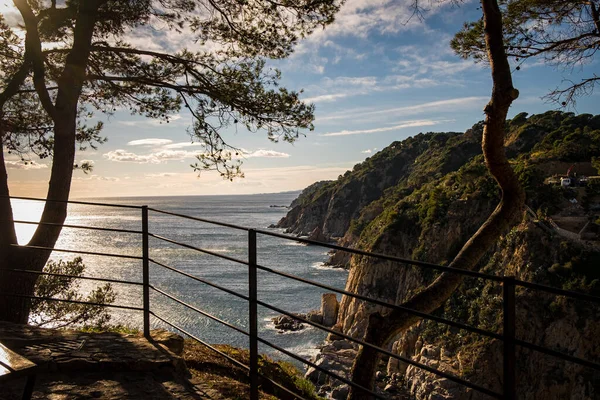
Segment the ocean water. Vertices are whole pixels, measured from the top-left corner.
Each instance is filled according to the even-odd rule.
[[[248,227],[283,232],[269,227],[286,214],[287,208],[269,206],[274,205],[289,205],[298,193],[253,195],[173,197],[115,198],[84,199],[87,201],[134,205],[147,205],[151,208]],[[257,258],[260,265],[343,289],[347,278],[347,271],[323,266],[328,257],[326,247],[306,246],[292,240],[286,240],[257,234]],[[149,211],[149,231],[154,234],[240,260],[248,260],[248,233],[243,231]],[[150,268],[150,284],[196,307],[244,330],[248,330],[248,304],[244,300],[151,263]],[[176,245],[150,237],[150,258],[244,295],[248,295],[248,266]],[[248,337],[185,307],[151,290],[151,310],[210,344],[225,343],[244,348],[248,348]],[[321,295],[326,290],[258,270],[258,299],[289,312],[305,312],[319,308]],[[141,256],[142,252],[141,235],[65,228],[55,248]],[[79,205],[70,205],[66,224],[125,229],[141,230],[141,210]],[[307,357],[316,353],[326,334],[311,327],[298,332],[279,333],[273,327],[271,318],[279,313],[259,306],[259,336],[296,354]],[[86,275],[142,282],[142,261],[93,255],[82,255],[86,268]],[[142,307],[142,287],[119,284],[112,284],[117,296],[116,304]],[[24,200],[13,200],[15,219],[38,221],[43,204]],[[112,323],[142,328],[141,312],[111,309]],[[18,225],[19,242],[25,243],[31,235],[35,227],[30,225]],[[80,290],[85,294],[97,286],[99,282],[81,281]],[[281,358],[286,358],[280,353],[260,344],[259,351]],[[51,259],[73,259],[74,254],[54,252]],[[153,317],[151,323],[153,327],[174,330]]]

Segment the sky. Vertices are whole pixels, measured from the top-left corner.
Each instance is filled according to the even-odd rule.
[[[244,150],[243,170],[245,178],[225,181],[215,172],[195,173],[190,166],[201,147],[192,144],[186,130],[192,120],[185,113],[174,115],[169,125],[119,112],[109,118],[103,118],[106,124],[102,135],[109,139],[99,149],[77,153],[77,161],[92,161],[94,171],[87,175],[80,171],[75,171],[70,198],[184,195],[247,194],[299,190],[319,180],[333,179],[393,142],[424,132],[464,131],[484,118],[483,109],[491,93],[490,68],[458,57],[450,49],[449,42],[465,21],[471,21],[481,17],[478,1],[465,1],[460,7],[453,4],[433,2],[423,20],[411,16],[412,11],[405,0],[349,0],[344,5],[331,26],[318,30],[297,45],[293,54],[285,60],[269,61],[269,65],[282,71],[282,85],[293,90],[304,90],[301,99],[316,105],[314,129],[293,144],[269,142],[266,132],[249,133],[242,127],[232,128],[223,134],[229,143]],[[509,117],[521,112],[532,114],[558,108],[554,105],[541,98],[567,78],[574,80],[598,70],[598,61],[566,72],[532,59],[513,72],[514,84],[521,94],[512,106]],[[11,195],[44,197],[48,186],[49,164],[43,159],[26,166],[6,153]],[[152,50],[175,48],[191,41],[170,31],[131,35],[130,40],[141,48]],[[598,93],[577,101],[576,113],[597,113]],[[9,18],[13,12],[8,0],[0,0],[0,11]]]

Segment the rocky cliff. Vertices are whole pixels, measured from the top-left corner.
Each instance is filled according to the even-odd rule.
[[[480,148],[482,122],[464,133],[426,133],[392,144],[334,181],[311,186],[292,206],[290,213],[278,224],[293,233],[308,234],[316,229],[344,245],[402,257],[443,264],[452,259],[495,207],[499,198],[497,187],[484,166]],[[565,241],[544,228],[544,217],[557,212],[568,203],[571,193],[559,187],[544,185],[544,179],[555,172],[547,169],[556,164],[592,166],[593,157],[600,154],[600,116],[548,112],[538,115],[520,114],[507,123],[507,153],[528,194],[528,203],[537,214],[536,221],[524,222],[500,240],[480,264],[480,269],[496,275],[511,274],[521,279],[595,293],[600,292],[599,252],[596,247]],[[501,344],[423,321],[395,342],[394,349],[403,355],[446,370],[497,390],[501,382]],[[519,291],[519,338],[596,361],[600,355],[598,313],[552,296],[541,296]],[[402,302],[437,276],[431,271],[337,252],[329,262],[351,268],[346,290],[390,302]],[[600,376],[570,364],[549,359],[545,356],[523,351],[519,367],[520,391],[526,399],[593,398],[600,395],[597,388]],[[486,329],[499,331],[499,289],[468,278],[457,292],[437,314]],[[405,381],[409,391],[419,399],[477,399],[478,394],[412,367],[389,362],[387,374],[394,382]],[[336,328],[357,338],[363,336],[368,314],[380,309],[346,297],[342,299]]]

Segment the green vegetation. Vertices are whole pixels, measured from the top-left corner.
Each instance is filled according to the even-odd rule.
[[[502,15],[503,39],[507,56],[517,64],[514,73],[518,73],[522,64],[529,60],[546,63],[566,73],[560,86],[551,92],[546,97],[562,106],[573,105],[579,96],[591,95],[600,79],[594,70],[594,58],[599,46],[598,17],[600,6],[597,0],[571,0],[566,2],[562,0],[503,0],[497,2]],[[465,23],[463,28],[451,42],[451,46],[456,53],[464,58],[472,58],[478,62],[486,62],[488,57],[484,40],[483,18],[476,21]],[[570,80],[568,74],[574,68],[580,69],[587,77],[577,81]]]
[[[29,245],[34,248],[17,246],[15,223],[0,223],[0,292],[18,291],[18,296],[2,298],[0,302],[0,320],[27,323],[31,310],[27,298],[34,293],[35,279],[24,279],[16,286],[2,271],[16,264],[35,272],[42,271],[50,254],[35,248],[54,248],[67,214],[67,205],[74,168],[90,171],[90,163],[75,163],[76,152],[101,145],[107,139],[102,136],[103,118],[96,118],[98,113],[108,118],[119,110],[167,123],[183,110],[190,119],[188,130],[191,140],[204,146],[192,168],[196,171],[216,170],[224,180],[243,176],[239,149],[226,141],[223,132],[238,125],[252,132],[262,131],[270,141],[294,142],[307,130],[313,130],[314,106],[300,101],[300,93],[280,86],[281,72],[267,65],[267,60],[287,58],[300,39],[331,23],[342,2],[302,0],[264,3],[243,1],[204,2],[183,0],[137,1],[94,1],[90,0],[36,1],[14,0],[18,13],[18,27],[11,27],[0,13],[0,64],[2,68],[0,83],[0,148],[18,157],[25,166],[38,158],[47,160],[50,173],[47,196],[56,201],[47,203]],[[181,35],[176,50],[166,45],[149,50],[140,48],[130,40],[149,33]],[[6,164],[3,160],[0,164],[0,213],[3,221],[13,221]],[[191,49],[182,48],[189,42]]]
[[[110,283],[97,287],[84,297],[80,291],[78,277],[83,276],[86,268],[81,257],[77,257],[70,261],[49,261],[43,271],[50,275],[41,275],[37,280],[33,296],[44,298],[55,298],[69,301],[93,303],[100,305],[92,305],[59,301],[49,301],[34,299],[31,305],[30,323],[39,326],[58,328],[69,326],[78,326],[83,329],[94,330],[106,330],[111,317],[105,306],[114,303],[116,296]]]
[[[249,382],[247,370],[238,367],[220,355],[192,340],[186,339],[184,343],[184,358],[188,367],[194,376],[200,378],[203,382],[208,384],[226,398],[239,399],[249,399]],[[323,400],[316,394],[314,385],[304,378],[302,373],[293,365],[284,361],[276,361],[264,355],[259,355],[259,372],[289,390],[300,395],[304,398],[311,400]],[[296,398],[264,379],[260,378],[260,400],[292,400]],[[245,365],[249,365],[249,351],[226,345],[216,345],[217,349]]]
[[[98,326],[92,326],[88,325],[77,329],[78,330],[85,333],[99,333],[108,332],[124,334],[131,335],[138,335],[142,333],[139,328],[121,324],[115,325],[108,324],[100,327]]]
[[[499,198],[497,185],[487,172],[480,149],[480,142],[483,125],[480,121],[464,134],[450,133],[434,133],[420,134],[403,142],[395,142],[382,151],[358,165],[327,189],[333,191],[345,182],[369,174],[372,168],[381,169],[385,163],[403,164],[404,170],[397,184],[387,189],[383,195],[364,208],[359,217],[353,220],[349,233],[362,236],[359,243],[363,248],[376,251],[380,239],[392,237],[399,229],[404,231],[421,230],[421,240],[415,246],[412,256],[426,261],[439,262],[452,258],[459,249],[455,249],[434,259],[427,256],[430,242],[426,239],[434,227],[447,224],[452,215],[460,212],[460,205],[475,204],[489,210]],[[600,153],[600,117],[587,114],[578,115],[557,111],[550,111],[542,114],[529,116],[525,113],[518,114],[513,120],[507,121],[507,150],[516,173],[527,193],[527,204],[540,215],[549,215],[556,211],[559,204],[567,193],[559,187],[544,184],[544,179],[557,172],[566,173],[569,163],[588,165],[594,160],[593,155]],[[481,223],[482,212],[469,216]],[[473,232],[465,232],[462,239],[466,238]],[[479,223],[468,224],[477,229]]]
[[[456,255],[465,241],[474,233],[497,204],[500,194],[496,183],[488,173],[480,150],[483,125],[478,123],[465,133],[425,133],[391,145],[359,164],[336,181],[328,184],[327,189],[332,194],[351,182],[360,182],[394,165],[396,183],[383,190],[381,195],[360,210],[358,216],[351,219],[346,237],[350,246],[436,263],[445,263]],[[597,169],[600,150],[600,116],[551,111],[537,115],[518,114],[506,124],[507,153],[518,177],[527,193],[527,203],[541,220],[559,211],[575,195],[575,191],[544,183],[545,179],[555,174],[565,174],[571,165],[584,170]],[[502,238],[481,262],[479,269],[492,274],[513,274],[522,279],[589,293],[600,294],[600,253],[552,235],[543,229],[542,223],[523,222]],[[436,313],[449,319],[497,332],[502,329],[501,316],[502,289],[498,284],[467,278],[451,298]],[[423,322],[423,334],[429,343],[443,343],[446,348],[460,348],[462,352],[470,346],[482,345],[481,337],[436,323]],[[517,294],[534,307],[553,310],[553,315],[565,311],[565,302],[548,295],[530,299],[528,291]],[[407,293],[417,292],[439,275],[433,270],[413,269],[411,281],[418,286],[402,288]],[[587,210],[600,192],[600,185],[589,184],[582,199],[583,205]],[[355,258],[355,265],[362,264],[362,258]],[[369,259],[370,266],[378,261]]]

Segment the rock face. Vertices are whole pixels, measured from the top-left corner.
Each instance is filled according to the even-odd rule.
[[[332,327],[336,322],[338,314],[339,306],[335,293],[323,293],[321,301],[321,306],[320,310],[314,310],[307,313],[295,313],[294,315],[312,322],[323,325],[327,327]],[[305,327],[301,320],[285,315],[280,315],[271,319],[275,328],[281,331],[296,331],[304,329]]]
[[[318,182],[306,188],[297,199],[290,205],[291,211],[277,223],[277,227],[286,228],[287,232],[302,235],[308,235],[317,228],[328,238],[343,237],[350,226],[352,220],[358,218],[362,209],[382,196],[385,190],[396,185],[411,172],[417,159],[428,146],[428,139],[436,134],[419,134],[416,138],[394,143],[360,164],[355,165],[352,172],[348,171],[344,176],[340,176],[336,182],[328,181]],[[471,156],[479,152],[476,140],[468,151]],[[458,137],[460,133],[445,133],[444,138]],[[452,168],[453,159],[448,159],[447,168]]]
[[[322,321],[323,325],[329,327],[333,326],[336,322],[338,314],[339,306],[335,293],[326,293],[322,295],[321,302],[321,309]]]
[[[300,330],[304,328],[304,324],[300,321],[286,315],[276,317],[272,318],[274,325],[275,329],[282,331],[296,331]]]
[[[324,183],[295,204],[280,225],[297,234],[309,234],[317,228],[328,237],[339,237],[338,244],[395,256],[446,265],[494,209],[500,197],[495,182],[487,173],[479,152],[483,125],[479,123],[465,133],[422,134],[403,142],[396,142],[333,182]],[[534,216],[555,213],[567,202],[559,188],[543,186],[546,166],[559,162],[590,163],[591,151],[574,145],[573,136],[580,135],[582,141],[600,148],[600,135],[594,136],[588,133],[600,131],[600,116],[550,112],[536,116],[518,115],[507,124],[507,151],[527,191],[528,203],[535,213],[497,242],[495,246],[480,262],[479,269],[491,274],[515,276],[519,279],[598,294],[600,252],[559,237]],[[462,377],[498,392],[502,391],[502,343],[425,321],[418,324],[393,342],[392,350],[404,356]],[[554,296],[518,290],[517,295],[518,310],[517,335],[521,339],[586,359],[597,360],[600,356],[597,338],[600,333],[600,312]],[[330,264],[351,267],[346,290],[387,302],[400,303],[437,278],[436,271],[337,251],[330,259]],[[518,393],[522,399],[600,399],[597,384],[600,374],[532,351],[519,349]],[[497,285],[466,278],[462,285],[437,313],[443,317],[495,332],[501,332],[501,289]],[[387,392],[392,392],[401,380],[416,399],[484,399],[483,395],[401,362],[387,360],[384,376],[397,378],[386,382]],[[361,339],[365,331],[368,315],[376,311],[385,314],[387,309],[343,296],[334,329]],[[336,369],[342,368],[331,354],[320,361]],[[326,346],[321,354],[332,353]]]

